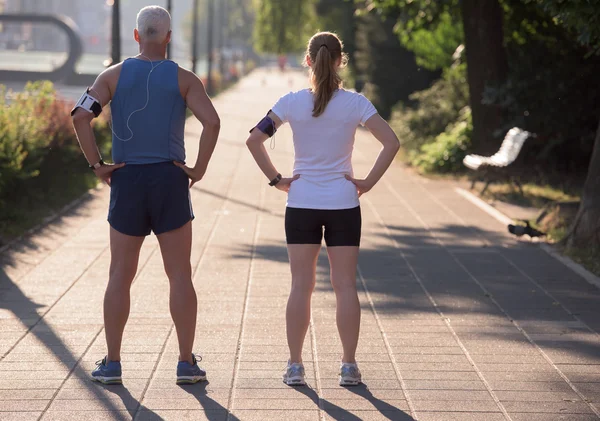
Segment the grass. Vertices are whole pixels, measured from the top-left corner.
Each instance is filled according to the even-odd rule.
[[[562,186],[554,186],[546,184],[542,184],[528,183],[523,185],[524,196],[520,194],[516,187],[508,183],[502,184],[491,184],[483,196],[485,200],[496,200],[522,206],[542,209],[552,203],[559,202],[572,202],[580,200],[580,192],[578,188],[566,185]],[[476,188],[480,186],[479,183]]]
[[[598,276],[600,276],[600,250],[596,248],[565,248],[563,247],[558,249],[562,253],[583,266],[588,270]]]

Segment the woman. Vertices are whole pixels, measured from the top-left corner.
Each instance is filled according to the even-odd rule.
[[[313,36],[309,41],[304,64],[310,68],[310,88],[285,95],[275,105],[266,117],[252,131],[246,143],[260,168],[275,187],[288,193],[285,223],[287,244],[292,276],[292,285],[286,312],[287,335],[290,357],[283,379],[287,385],[305,385],[305,376],[301,353],[310,321],[310,301],[315,284],[317,259],[324,233],[331,270],[331,282],[336,295],[336,319],[343,350],[340,373],[340,386],[358,385],[362,379],[355,358],[360,326],[360,307],[356,286],[356,271],[361,232],[361,216],[359,196],[369,191],[383,175],[391,163],[399,147],[399,141],[387,122],[380,117],[374,107],[364,96],[343,89],[339,71],[347,62],[340,39],[334,33],[322,32]],[[284,122],[289,122],[293,132],[295,159],[292,178],[282,178],[269,159],[264,143]],[[383,147],[373,167],[365,179],[354,179],[351,161],[355,133],[359,124],[367,127]]]

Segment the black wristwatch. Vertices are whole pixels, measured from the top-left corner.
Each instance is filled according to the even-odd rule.
[[[282,176],[281,174],[277,174],[277,175],[274,179],[269,182],[269,186],[274,186],[280,182],[282,178]]]
[[[89,166],[90,169],[95,170],[99,168],[104,165],[106,164],[104,162],[101,158],[100,161],[98,163]]]

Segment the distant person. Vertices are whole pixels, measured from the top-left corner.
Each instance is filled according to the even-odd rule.
[[[283,55],[279,55],[278,58],[278,65],[280,69],[280,71],[284,72],[286,68],[287,62],[287,56]]]
[[[81,147],[91,167],[97,176],[111,186],[109,211],[111,260],[109,279],[104,299],[104,322],[108,352],[92,373],[92,378],[106,384],[121,383],[121,343],[130,308],[130,288],[136,274],[141,246],[146,236],[153,231],[158,239],[166,273],[170,283],[170,309],[179,341],[179,361],[176,372],[178,385],[206,380],[206,372],[198,367],[196,356],[192,352],[196,326],[197,298],[193,284],[190,260],[193,216],[190,197],[190,186],[203,178],[216,143],[220,128],[220,120],[199,78],[166,58],[166,49],[171,37],[169,12],[159,6],[148,6],[139,11],[134,38],[139,44],[140,54],[104,71],[77,104],[73,114],[74,127]],[[96,145],[90,123],[110,101],[111,107],[113,138],[113,164],[104,163]],[[185,166],[184,130],[187,106],[203,125],[196,165],[192,168]]]
[[[289,385],[305,385],[305,374],[301,354],[310,319],[311,295],[315,285],[317,259],[324,233],[331,270],[331,282],[335,291],[337,308],[336,313],[337,325],[343,348],[339,384],[345,386],[358,385],[362,380],[355,358],[360,326],[360,306],[356,286],[356,272],[361,232],[361,215],[359,196],[369,191],[385,173],[399,148],[399,141],[387,122],[380,117],[372,104],[362,95],[343,89],[339,70],[347,61],[342,49],[342,43],[336,35],[328,32],[320,32],[310,39],[304,63],[310,68],[310,88],[288,94],[279,99],[268,114],[251,132],[247,144],[261,170],[275,188],[288,193],[285,220],[286,239],[291,269],[292,283],[286,311],[287,335],[290,357],[282,380]],[[274,166],[263,143],[286,121],[291,124],[295,154],[293,177],[283,177]],[[383,147],[374,165],[365,179],[354,178],[351,161],[356,129],[360,124],[367,127]]]

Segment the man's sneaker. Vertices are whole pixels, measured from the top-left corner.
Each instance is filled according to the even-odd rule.
[[[118,361],[111,361],[107,362],[107,357],[105,357],[101,360],[96,362],[97,367],[92,371],[91,376],[93,380],[100,382],[104,384],[122,384],[122,377],[121,363]]]
[[[198,382],[206,380],[206,371],[202,369],[198,366],[196,356],[192,353],[193,365],[186,361],[180,361],[177,366],[177,379],[176,384],[180,385],[185,384],[194,384]],[[200,356],[200,360],[202,359]]]
[[[340,386],[354,386],[360,384],[362,381],[360,370],[358,368],[356,363],[342,363],[340,369],[340,375],[339,382]]]
[[[283,376],[283,382],[290,386],[299,385],[299,386],[306,385],[305,378],[305,372],[304,367],[302,363],[291,363],[289,361]]]

